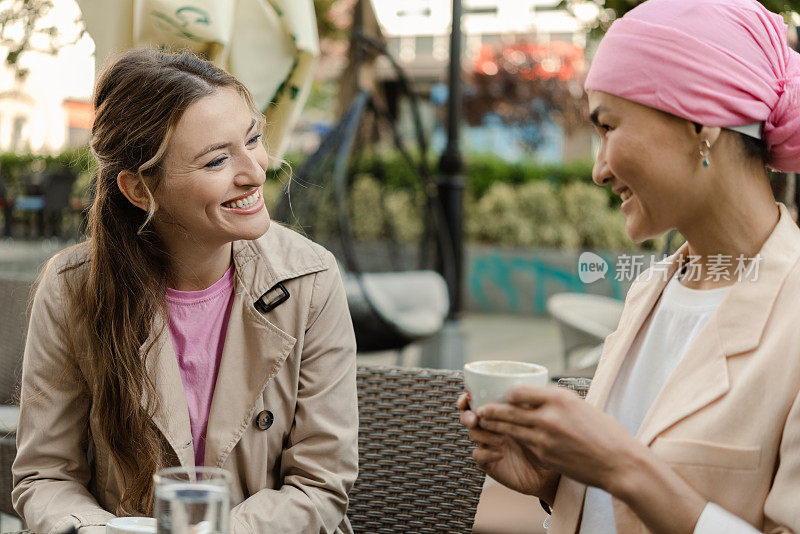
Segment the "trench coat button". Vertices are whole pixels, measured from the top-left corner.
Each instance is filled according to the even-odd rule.
[[[259,429],[263,430],[267,430],[273,425],[274,417],[271,411],[264,410],[257,415],[256,419],[256,423]]]

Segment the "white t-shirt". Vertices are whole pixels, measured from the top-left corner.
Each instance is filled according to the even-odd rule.
[[[730,287],[708,290],[698,290],[687,288],[680,283],[676,274],[666,286],[658,303],[646,320],[636,337],[622,365],[612,388],[604,411],[615,418],[632,435],[636,434],[648,410],[692,342],[729,292]],[[611,497],[607,492],[590,486],[586,494],[580,534],[616,534]],[[705,523],[714,525],[712,532],[719,532],[717,525],[721,514],[726,526],[740,522],[744,523],[750,530],[728,530],[728,534],[735,532],[757,532],[751,526],[720,508],[709,504],[698,523],[698,529]],[[695,529],[696,534],[703,531]]]

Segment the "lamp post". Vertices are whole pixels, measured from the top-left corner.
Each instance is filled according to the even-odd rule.
[[[422,351],[422,366],[449,369],[460,369],[464,366],[465,352],[464,332],[458,319],[462,304],[463,256],[463,198],[464,190],[463,161],[459,146],[459,137],[462,89],[461,80],[461,0],[452,0],[452,27],[450,39],[450,50],[447,131],[447,142],[446,147],[439,161],[439,175],[437,184],[438,200],[441,204],[444,221],[450,243],[442,243],[441,247],[450,247],[451,251],[439,250],[439,268],[447,283],[450,299],[449,313],[440,335],[425,344]],[[445,261],[452,261],[453,265],[448,268]]]
[[[441,273],[445,275],[450,295],[450,310],[448,318],[452,320],[457,318],[462,306],[463,254],[463,197],[464,193],[463,160],[459,145],[459,137],[462,95],[461,70],[461,19],[462,9],[461,0],[452,0],[452,26],[450,38],[449,91],[447,114],[447,145],[439,161],[438,196],[442,206],[451,246],[454,268],[449,270],[440,265]],[[440,253],[440,262],[448,256]]]

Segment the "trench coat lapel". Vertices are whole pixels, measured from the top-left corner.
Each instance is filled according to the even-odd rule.
[[[296,343],[296,339],[268,322],[254,307],[248,295],[237,290],[233,303],[217,379],[210,410],[206,437],[205,462],[207,466],[221,467],[248,425],[253,423],[253,410],[259,396],[267,384],[278,371]]]
[[[266,386],[279,370],[297,343],[297,339],[268,320],[268,315],[257,310],[255,304],[261,296],[281,282],[303,275],[324,270],[326,266],[317,254],[283,240],[287,231],[273,222],[270,229],[259,241],[234,243],[235,291],[226,337],[209,415],[204,462],[208,466],[221,467],[248,426],[254,423],[256,403]],[[277,309],[274,313],[292,308],[293,303],[287,302]]]
[[[150,355],[146,361],[148,372],[155,382],[157,397],[157,409],[153,417],[153,422],[165,438],[176,454],[181,466],[193,467],[195,462],[189,413],[177,360],[166,323],[163,317],[159,315],[153,332],[142,347],[142,351],[155,341]],[[146,407],[149,401],[145,391],[141,403]],[[162,334],[156,339],[158,331]]]
[[[227,333],[209,416],[205,453],[205,466],[221,466],[250,421],[252,408],[265,385],[276,373],[295,344],[296,339],[270,323],[255,309],[250,293],[241,289],[241,284],[236,284],[237,288],[232,305]],[[188,407],[177,360],[168,329],[165,328],[154,348],[148,363],[149,375],[155,377],[158,396],[158,409],[152,419],[175,452],[182,466],[192,468],[195,464],[194,449]],[[144,398],[141,403],[146,406]]]
[[[235,290],[226,338],[209,416],[204,463],[208,466],[221,466],[249,423],[257,399],[269,380],[276,374],[296,343],[296,339],[273,324],[255,308],[255,303],[279,282],[326,269],[326,265],[310,246],[299,244],[291,238],[288,230],[273,221],[266,235],[254,241],[233,242],[233,258],[236,273]],[[157,407],[152,420],[176,454],[181,466],[194,468],[195,460],[188,406],[178,364],[165,317],[158,316],[150,335],[139,351],[143,352],[152,344],[151,354],[147,359],[147,369],[156,386]],[[147,407],[149,399],[145,393],[141,401],[142,406]]]

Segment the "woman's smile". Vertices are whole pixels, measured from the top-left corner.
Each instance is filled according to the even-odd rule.
[[[632,204],[632,199],[634,195],[630,189],[625,186],[621,188],[617,188],[612,191],[619,196],[622,202],[620,208],[620,210],[624,213],[628,207]]]
[[[222,203],[222,208],[227,211],[238,214],[251,214],[259,212],[264,207],[263,196],[259,187],[243,195]]]
[[[622,212],[627,214],[633,203],[634,194],[630,190],[626,190],[621,196],[622,202],[620,209]]]
[[[268,164],[268,155],[260,137],[260,124],[237,91],[230,88],[221,88],[202,98],[187,108],[175,129],[166,157],[165,171],[168,178],[157,196],[161,218],[156,213],[156,225],[168,247],[179,247],[190,237],[192,251],[199,242],[210,250],[237,240],[258,238],[269,229],[269,220],[262,189]]]

